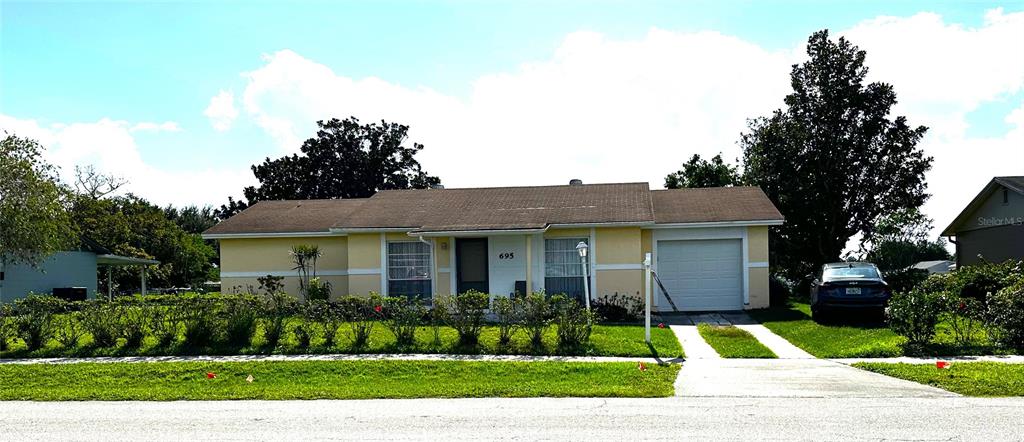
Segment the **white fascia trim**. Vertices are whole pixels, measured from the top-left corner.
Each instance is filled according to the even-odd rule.
[[[765,261],[761,262],[748,262],[747,267],[748,268],[765,268],[769,267],[769,263]]]
[[[644,228],[647,229],[689,228],[725,227],[748,226],[776,226],[785,224],[783,220],[756,220],[752,221],[735,221],[713,222],[687,223],[673,223],[657,224]]]
[[[557,223],[548,225],[549,228],[585,228],[608,227],[649,226],[655,225],[655,222],[645,221],[638,222],[617,222],[595,223],[579,223],[561,224]]]
[[[438,267],[437,270],[437,272],[442,273],[449,273],[451,272],[451,268],[449,267]]]
[[[326,232],[283,232],[261,233],[240,233],[218,234],[206,234],[200,235],[204,239],[223,239],[246,238],[269,238],[292,237],[322,237],[347,236],[343,233],[332,231]]]
[[[414,227],[395,227],[391,228],[332,228],[329,230],[333,233],[346,234],[369,233],[394,232],[407,232],[414,229]]]
[[[627,264],[595,264],[595,271],[610,270],[643,270],[643,264],[625,263]]]
[[[256,278],[265,276],[286,277],[298,277],[298,273],[294,270],[283,270],[279,271],[249,271],[227,272],[220,272],[220,278]],[[351,271],[341,270],[318,270],[315,276],[346,276],[352,274]]]

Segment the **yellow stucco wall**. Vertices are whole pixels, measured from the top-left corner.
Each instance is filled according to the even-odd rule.
[[[368,234],[352,234],[348,236],[348,245],[349,269],[381,269],[381,242],[379,233],[370,233]]]
[[[221,291],[227,293],[259,293],[259,284],[256,277],[223,277],[221,280]],[[331,297],[336,298],[349,294],[348,280],[348,276],[319,276],[320,279],[331,283]],[[284,283],[283,291],[293,296],[300,297],[299,282],[298,276],[286,276],[282,282]]]
[[[304,237],[220,239],[221,255],[221,272],[271,272],[290,271],[294,266],[290,252],[292,246],[300,244],[317,245],[323,253],[317,263],[317,270],[346,270],[348,266],[348,255],[347,238],[343,236],[331,237]]]
[[[759,309],[769,307],[769,269],[765,267],[748,269],[749,287],[750,292],[749,299],[749,304],[745,309]]]
[[[769,307],[769,269],[765,267],[755,267],[763,263],[767,263],[769,259],[768,240],[768,226],[752,226],[747,228],[748,264],[754,266],[747,269],[748,276],[749,304],[746,309],[756,309]]]
[[[381,278],[379,274],[374,274],[370,275],[349,275],[348,288],[348,294],[354,295],[367,296],[370,292],[381,293]]]
[[[748,246],[748,262],[768,262],[768,226],[753,226],[747,228]]]
[[[633,296],[637,297],[642,296],[642,290],[643,274],[642,270],[601,270],[596,272],[597,298],[610,296],[617,294],[620,296]]]
[[[595,229],[596,264],[635,264],[641,262],[636,258],[640,255],[641,245],[641,231],[639,227],[625,227],[623,228],[601,228]]]

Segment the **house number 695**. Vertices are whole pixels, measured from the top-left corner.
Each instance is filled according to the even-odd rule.
[[[499,254],[499,259],[505,260],[510,259],[514,259],[514,252],[504,252]]]

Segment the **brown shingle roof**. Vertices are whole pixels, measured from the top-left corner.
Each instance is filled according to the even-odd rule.
[[[650,191],[647,183],[604,184],[520,187],[401,190],[382,191],[367,199],[276,201],[261,202],[207,230],[206,234],[325,232],[331,229],[373,229],[402,228],[420,232],[542,229],[553,224],[585,224],[624,223],[636,224],[779,220],[784,218],[759,188],[748,187],[666,190]]]
[[[262,201],[208,229],[204,234],[284,233],[309,232],[327,232],[338,220],[342,219],[369,199],[310,200]]]
[[[721,188],[707,188],[656,190],[651,192],[654,205],[655,220],[657,224],[769,220],[783,220],[783,216],[759,187],[723,187]]]
[[[430,231],[496,230],[542,228],[549,224],[644,223],[653,222],[649,189],[647,183],[626,183],[622,184],[607,184],[485,188],[405,190],[381,191],[349,216],[335,224],[335,228],[378,228],[401,227]]]

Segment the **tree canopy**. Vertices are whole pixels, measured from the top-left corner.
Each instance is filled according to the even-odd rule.
[[[75,244],[76,236],[66,208],[68,192],[59,182],[55,168],[41,158],[43,150],[37,141],[6,134],[0,144],[0,263],[37,265],[49,255]]]
[[[260,200],[360,198],[371,196],[379,190],[429,187],[440,183],[439,178],[426,174],[414,155],[423,149],[423,145],[414,142],[411,146],[406,145],[408,126],[386,122],[362,124],[355,117],[343,120],[335,119],[317,122],[319,129],[315,137],[306,140],[300,148],[301,153],[274,159],[266,158],[263,163],[252,166],[252,171],[259,182],[258,186],[246,187],[243,191],[246,202],[230,199],[216,213],[223,220]]]
[[[874,263],[886,274],[903,270],[921,261],[940,260],[947,260],[952,258],[946,247],[945,241],[941,239],[931,240],[929,234],[932,228],[932,220],[922,214],[916,209],[907,209],[885,216],[877,223],[875,239],[863,258]]]
[[[733,186],[741,183],[741,178],[737,167],[724,163],[721,154],[716,155],[709,161],[702,159],[700,155],[694,154],[689,161],[685,162],[679,171],[669,174],[665,179],[665,187],[669,189],[690,188],[718,187]]]
[[[775,230],[772,240],[773,262],[789,277],[799,279],[824,263],[838,260],[848,240],[857,233],[867,242],[876,237],[876,222],[884,215],[921,206],[927,198],[924,173],[931,168],[932,159],[916,146],[928,129],[922,126],[911,127],[903,116],[888,117],[897,95],[889,84],[877,82],[866,83],[865,53],[844,38],[832,42],[827,31],[819,31],[810,36],[807,46],[808,61],[791,67],[792,92],[785,97],[785,108],[777,110],[770,116],[750,120],[748,131],[740,136],[746,180],[761,187],[786,217],[786,223]]]

